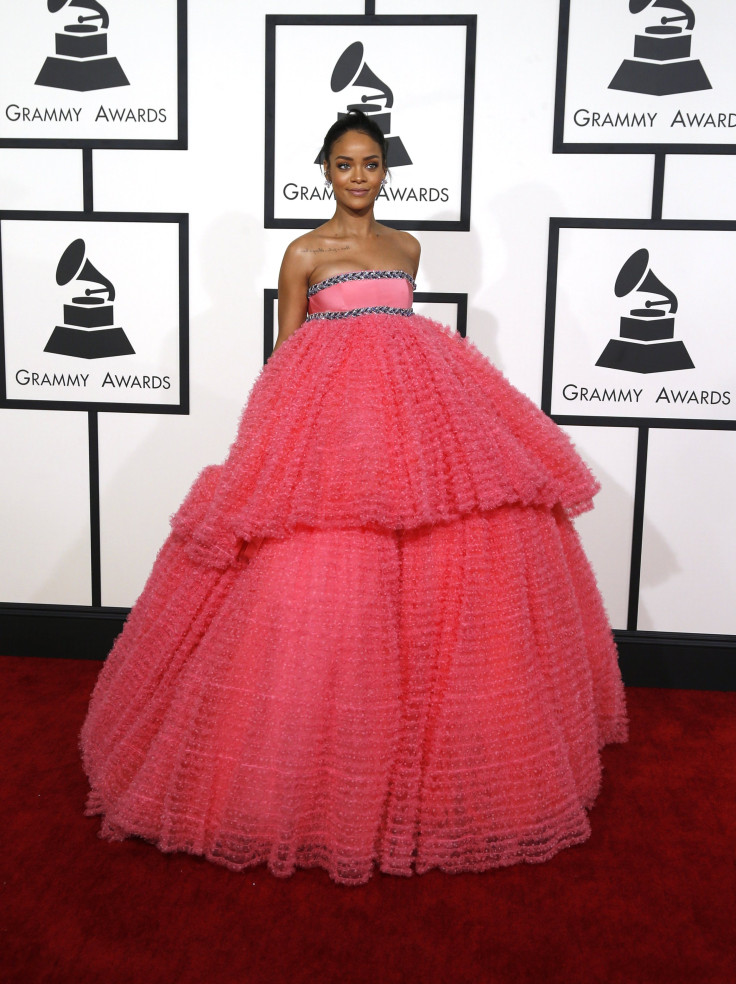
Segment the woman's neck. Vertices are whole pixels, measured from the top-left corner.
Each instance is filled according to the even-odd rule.
[[[330,228],[330,233],[338,238],[367,239],[374,237],[380,224],[374,218],[372,205],[364,214],[352,212],[338,206],[334,215],[328,224]]]

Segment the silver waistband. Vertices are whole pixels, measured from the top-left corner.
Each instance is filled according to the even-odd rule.
[[[414,314],[413,308],[400,308],[380,305],[353,309],[342,311],[331,311],[317,312],[307,315],[304,322],[309,322],[318,319],[336,320],[345,318],[371,314],[384,314],[406,316],[410,316]]]

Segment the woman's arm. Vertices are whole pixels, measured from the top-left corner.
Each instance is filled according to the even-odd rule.
[[[278,320],[279,328],[274,350],[297,330],[306,317],[307,307],[307,294],[309,278],[309,266],[303,250],[299,250],[296,243],[292,243],[286,250],[280,269],[278,285]]]

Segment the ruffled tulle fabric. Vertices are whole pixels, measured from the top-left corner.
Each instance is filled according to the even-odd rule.
[[[244,540],[281,536],[298,529],[357,528],[410,529],[507,504],[562,506],[571,516],[590,508],[599,485],[574,450],[566,435],[493,367],[477,348],[450,328],[419,316],[370,315],[337,321],[317,321],[303,327],[277,349],[257,378],[240,422],[238,434],[224,465],[208,468],[172,522],[177,530],[191,541],[192,557],[221,567],[235,559]]]
[[[570,515],[589,507],[597,485],[562,432],[499,374],[470,342],[423,317],[373,316],[305,324],[274,353],[254,384],[228,459],[203,471],[176,515],[150,577],[98,679],[79,741],[90,790],[86,812],[102,817],[100,836],[115,839],[139,835],[166,851],[188,851],[238,871],[260,863],[283,878],[299,867],[321,866],[338,884],[362,884],[377,870],[392,874],[475,871],[521,862],[541,862],[590,836],[588,813],[600,788],[600,747],[627,739],[626,705],[610,626]]]
[[[481,871],[522,861],[539,862],[590,836],[587,811],[597,796],[601,775],[599,748],[627,737],[623,693],[610,632],[591,573],[569,520],[561,510],[508,506],[423,530],[306,530],[262,542],[256,552],[221,571],[195,564],[174,536],[164,546],[143,594],[99,679],[80,741],[91,787],[86,813],[103,815],[102,837],[117,839],[137,834],[166,851],[189,851],[237,870],[265,862],[275,875],[288,876],[298,867],[322,866],[340,884],[362,884],[376,868],[387,873]]]

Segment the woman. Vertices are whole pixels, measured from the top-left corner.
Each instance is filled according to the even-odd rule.
[[[569,517],[589,507],[598,485],[558,427],[503,378],[468,340],[410,309],[420,247],[412,236],[377,224],[372,209],[386,174],[384,135],[365,115],[354,112],[329,129],[323,148],[324,171],[337,203],[333,219],[288,246],[279,278],[279,337],[273,354],[253,386],[227,460],[202,472],[172,521],[172,531],[96,685],[79,743],[91,787],[86,813],[103,815],[101,837],[143,836],[165,851],[186,850],[238,870],[264,861],[275,875],[288,876],[298,867],[322,866],[340,884],[364,883],[375,869],[403,876],[437,867],[452,873],[544,859],[590,835],[587,813],[599,791],[601,746],[626,739],[624,696],[611,634],[595,582]]]

